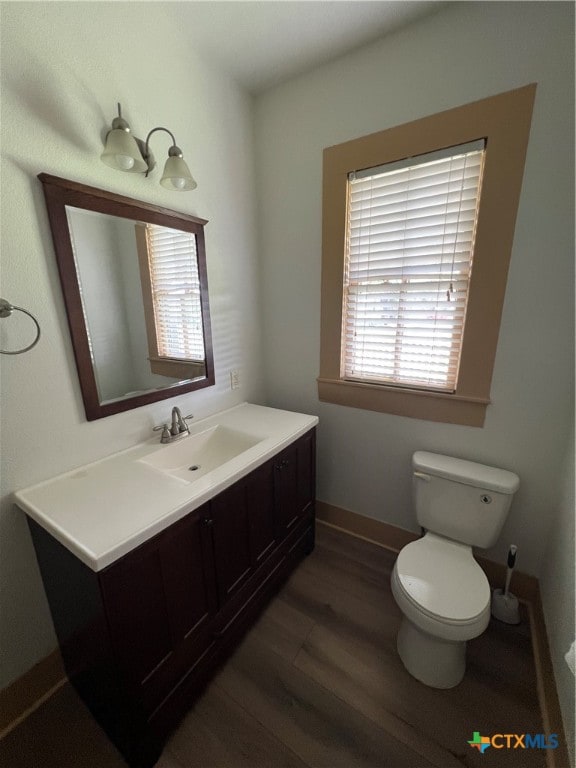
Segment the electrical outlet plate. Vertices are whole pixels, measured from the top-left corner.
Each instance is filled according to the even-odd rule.
[[[230,370],[230,385],[232,390],[238,389],[240,386],[240,373],[238,369]]]

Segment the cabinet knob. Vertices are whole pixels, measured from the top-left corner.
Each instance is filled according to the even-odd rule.
[[[207,517],[202,520],[203,524],[207,526],[212,526],[214,522],[215,521],[211,518]]]

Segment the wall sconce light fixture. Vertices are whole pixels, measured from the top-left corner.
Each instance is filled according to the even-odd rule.
[[[149,139],[155,131],[165,131],[170,135],[172,142],[160,181],[161,186],[174,191],[184,191],[196,189],[197,184],[193,178],[173,135],[169,130],[163,127],[156,127],[149,132],[145,142],[132,135],[128,123],[121,117],[121,105],[118,103],[118,117],[114,118],[111,129],[106,136],[105,149],[100,159],[107,165],[121,171],[133,173],[143,173],[147,176],[155,166],[155,160],[149,148]]]

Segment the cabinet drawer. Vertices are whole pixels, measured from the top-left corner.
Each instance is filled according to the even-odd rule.
[[[266,592],[270,582],[274,581],[275,574],[283,568],[283,562],[296,546],[302,537],[308,534],[311,543],[310,550],[313,546],[313,529],[314,521],[312,515],[305,515],[293,528],[289,535],[280,543],[251,576],[242,588],[219,612],[214,625],[213,635],[217,640],[234,629],[235,625],[247,609],[251,602],[258,601],[261,592]]]

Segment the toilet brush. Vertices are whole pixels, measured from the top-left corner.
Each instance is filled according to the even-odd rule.
[[[506,579],[504,590],[500,589],[495,589],[492,596],[491,613],[496,619],[509,624],[520,624],[520,619],[518,598],[509,591],[509,587],[515,563],[517,548],[515,545],[511,545],[508,554]]]

